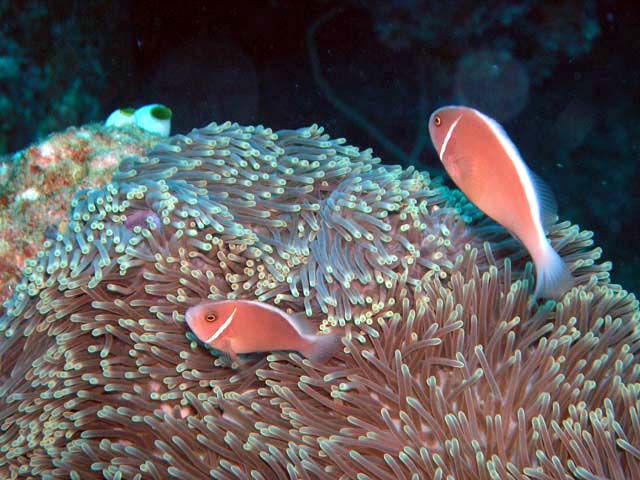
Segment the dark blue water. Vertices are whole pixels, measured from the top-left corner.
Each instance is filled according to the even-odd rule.
[[[445,174],[427,137],[426,121],[433,108],[452,103],[463,103],[480,109],[502,122],[530,167],[549,183],[557,197],[561,217],[595,232],[596,243],[604,248],[604,259],[614,261],[613,281],[640,292],[640,196],[638,192],[640,145],[640,27],[640,9],[609,2],[491,2],[487,7],[475,2],[384,1],[349,2],[215,2],[215,6],[194,2],[174,2],[171,7],[155,1],[119,2],[11,2],[0,8],[0,114],[0,152],[16,151],[48,133],[70,125],[102,120],[115,108],[161,102],[174,109],[173,132],[183,132],[209,122],[231,120],[246,124],[263,124],[275,128],[294,128],[314,123],[323,124],[331,135],[346,137],[352,144],[373,148],[385,163],[411,165],[440,174]]]

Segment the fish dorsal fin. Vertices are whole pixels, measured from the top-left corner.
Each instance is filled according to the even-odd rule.
[[[270,311],[282,317],[290,323],[291,325],[299,334],[304,335],[315,334],[317,333],[313,325],[308,320],[304,312],[289,314],[282,309],[274,305],[265,302],[253,301],[248,302],[256,304],[262,308]]]
[[[531,171],[522,158],[517,148],[501,125],[491,118],[485,115],[480,112],[476,111],[479,116],[485,120],[513,162],[520,176],[526,175],[530,180],[533,191],[527,194],[532,193],[536,197],[539,209],[540,222],[545,231],[553,224],[557,221],[557,203],[551,190],[542,179]],[[527,185],[525,180],[525,190],[528,190]]]
[[[317,331],[313,325],[308,319],[305,312],[300,312],[296,313],[290,314],[285,314],[293,326],[300,334],[305,335],[313,335],[317,333]]]
[[[530,178],[538,200],[540,212],[540,220],[545,231],[558,220],[558,205],[554,195],[550,187],[536,174],[527,167]]]

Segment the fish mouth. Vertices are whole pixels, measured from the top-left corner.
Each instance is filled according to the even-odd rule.
[[[185,321],[189,327],[191,327],[194,319],[193,316],[194,315],[193,306],[186,311],[184,315],[185,317]]]

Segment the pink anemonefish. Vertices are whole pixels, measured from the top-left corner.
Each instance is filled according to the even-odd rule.
[[[464,194],[481,210],[508,230],[525,245],[536,266],[537,280],[533,299],[540,298],[559,298],[572,287],[574,280],[565,263],[546,238],[544,227],[557,219],[555,201],[549,189],[528,169],[519,152],[504,130],[495,120],[472,108],[461,106],[447,106],[434,111],[429,120],[429,131],[431,139],[448,174]]]
[[[143,228],[147,228],[148,224],[148,219],[150,218],[154,224],[155,227],[162,233],[162,222],[157,214],[151,210],[139,210],[135,209],[127,212],[126,219],[124,223],[127,229],[133,231],[136,226]]]
[[[214,348],[230,355],[235,361],[238,354],[279,350],[295,350],[315,362],[321,362],[330,358],[340,345],[342,334],[337,332],[318,336],[310,323],[305,320],[295,317],[269,304],[251,300],[222,300],[218,301],[206,301],[188,309],[185,315],[187,324],[200,341],[208,344]]]

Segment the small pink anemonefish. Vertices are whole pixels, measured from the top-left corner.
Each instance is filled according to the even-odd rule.
[[[230,355],[235,361],[238,354],[279,350],[296,350],[304,356],[316,362],[326,361],[340,347],[342,334],[336,333],[317,335],[312,325],[303,319],[292,316],[272,305],[255,300],[221,300],[219,301],[206,301],[188,309],[185,315],[186,322],[198,339],[214,348]]]
[[[447,106],[434,111],[429,120],[429,132],[434,146],[448,174],[468,199],[486,214],[508,230],[525,245],[535,264],[537,276],[534,297],[559,298],[574,285],[574,280],[565,263],[553,248],[545,235],[544,226],[556,220],[555,201],[549,189],[528,169],[519,152],[504,130],[495,120],[472,108],[461,106]]]

